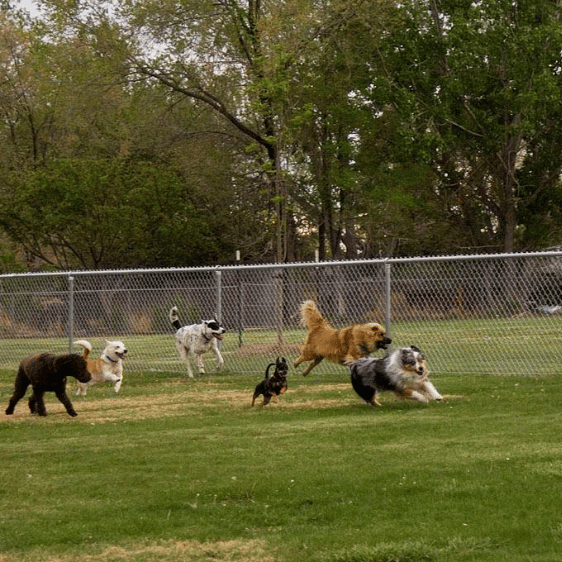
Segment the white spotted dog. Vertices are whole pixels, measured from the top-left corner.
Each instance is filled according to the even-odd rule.
[[[429,373],[424,356],[420,349],[414,346],[397,349],[380,359],[374,358],[361,358],[350,364],[351,382],[356,393],[368,403],[374,406],[380,406],[377,397],[380,391],[393,391],[397,396],[421,402],[426,404],[431,400],[442,400],[443,398],[436,389],[429,379]]]
[[[176,329],[175,340],[175,344],[180,357],[184,362],[187,368],[188,377],[193,378],[193,374],[189,358],[190,352],[194,355],[198,370],[200,374],[204,374],[203,354],[211,350],[215,354],[217,370],[220,370],[224,364],[224,360],[220,352],[218,342],[223,339],[223,335],[226,330],[222,327],[217,319],[203,321],[199,324],[190,325],[182,327],[178,317],[177,307],[174,306],[171,310],[169,315],[172,326]]]
[[[101,355],[100,358],[93,360],[89,358],[92,348],[90,342],[83,340],[78,340],[73,343],[83,347],[83,357],[87,363],[87,368],[93,378],[88,383],[79,383],[76,395],[85,396],[90,385],[102,382],[114,382],[114,393],[119,393],[123,378],[123,360],[127,355],[128,350],[123,342],[119,341],[106,341],[106,346]]]

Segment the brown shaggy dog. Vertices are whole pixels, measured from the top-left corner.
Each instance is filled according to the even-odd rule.
[[[65,407],[69,415],[73,417],[77,415],[69,398],[66,393],[66,377],[71,376],[82,382],[87,382],[91,379],[85,359],[75,354],[57,355],[46,353],[40,353],[29,356],[22,361],[16,376],[14,392],[5,411],[7,415],[13,414],[15,406],[25,394],[28,387],[31,383],[34,392],[29,399],[29,407],[32,414],[36,413],[42,416],[47,416],[44,400],[44,393],[48,391],[54,392],[58,399]]]
[[[386,334],[384,327],[377,323],[369,323],[357,324],[341,329],[335,329],[326,321],[312,300],[307,300],[301,306],[301,323],[309,328],[302,353],[294,363],[295,367],[306,361],[313,361],[303,373],[304,377],[325,358],[335,363],[342,364],[349,364],[361,357],[367,356],[378,349],[386,349],[392,340]]]

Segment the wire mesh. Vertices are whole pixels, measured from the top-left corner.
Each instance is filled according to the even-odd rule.
[[[383,260],[205,268],[8,275],[0,276],[0,368],[14,370],[25,355],[38,351],[60,352],[81,351],[71,341],[85,338],[93,344],[93,356],[101,354],[106,340],[123,340],[129,350],[124,376],[138,372],[163,372],[183,374],[187,372],[175,349],[173,332],[168,311],[177,305],[182,324],[194,324],[217,316],[228,331],[221,345],[226,371],[233,373],[263,373],[266,365],[280,355],[292,362],[298,356],[307,331],[300,325],[299,308],[304,299],[313,299],[327,320],[337,327],[368,321],[382,322],[393,339],[393,347],[415,345],[423,349],[432,373],[511,375],[542,375],[559,373],[562,328],[562,252],[528,254]],[[348,371],[345,367],[323,362],[309,375]],[[207,373],[215,370],[213,353],[203,356]],[[303,365],[291,374],[305,370]]]

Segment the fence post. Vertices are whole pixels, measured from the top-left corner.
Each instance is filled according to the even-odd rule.
[[[384,266],[384,274],[385,278],[384,291],[384,313],[385,317],[384,320],[386,332],[388,337],[391,337],[391,264],[387,261],[385,261]]]
[[[244,306],[243,295],[242,272],[239,266],[240,264],[240,252],[238,249],[236,252],[236,260],[237,264],[236,275],[237,284],[236,282],[237,290],[237,318],[238,340],[238,348],[241,348],[243,345],[243,329],[244,331],[243,320],[244,316],[243,314]]]
[[[68,352],[72,353],[73,349],[73,345],[74,319],[74,277],[69,275],[68,280],[68,319],[67,323],[68,345]]]
[[[218,270],[215,271],[216,279],[216,310],[217,320],[221,323],[222,309],[222,272]]]
[[[221,323],[222,311],[222,272],[218,270],[215,270],[216,282],[216,317],[220,324]],[[221,342],[219,339],[218,344],[219,350],[221,347]]]
[[[277,338],[277,342],[280,346],[284,345],[283,324],[283,311],[284,289],[284,280],[283,269],[278,269],[275,276],[276,284],[276,320]]]

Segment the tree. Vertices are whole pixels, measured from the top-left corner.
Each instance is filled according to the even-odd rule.
[[[152,266],[197,265],[210,256],[217,258],[218,249],[205,221],[183,196],[184,186],[181,180],[147,163],[112,160],[84,161],[57,160],[47,167],[14,177],[14,190],[2,198],[0,204],[0,224],[9,235],[25,249],[26,253],[54,267],[64,269],[81,268],[90,269]]]
[[[261,256],[269,244],[263,211],[268,202],[246,190],[247,158],[237,137],[224,128],[211,111],[194,106],[157,83],[125,80],[128,70],[127,53],[115,29],[102,20],[93,28],[80,28],[80,33],[70,33],[70,28],[53,38],[46,34],[49,27],[40,25],[26,30],[6,19],[4,30],[4,44],[0,43],[0,65],[4,60],[5,80],[1,85],[0,107],[6,118],[0,122],[0,133],[8,149],[2,152],[0,192],[3,223],[28,259],[38,259],[55,267],[114,267],[162,265],[192,265],[233,259],[237,248],[245,250],[247,256]],[[103,174],[121,196],[144,181],[149,183],[135,207],[151,201],[149,193],[175,178],[166,206],[162,204],[158,221],[162,229],[158,235],[150,222],[153,213],[135,213],[139,225],[128,227],[128,236],[139,234],[139,241],[128,240],[136,251],[118,254],[118,245],[111,242],[114,226],[107,212],[99,212],[94,226],[99,235],[82,238],[82,228],[68,229],[64,224],[64,212],[77,212],[76,221],[83,226],[81,211],[64,205],[69,191],[84,191],[84,203],[92,199],[88,192],[96,184],[92,172]],[[64,240],[42,236],[37,230],[45,218],[53,226],[62,225]],[[126,222],[130,217],[123,200],[110,199],[95,204],[122,210]],[[44,203],[44,208],[25,210],[20,207],[36,197]],[[14,209],[21,210],[30,231],[28,235],[21,230]],[[42,188],[65,194],[59,201],[48,199]],[[177,213],[183,209],[190,227],[177,222]],[[202,248],[176,242],[188,235],[195,245],[204,242]],[[157,171],[166,179],[152,177]],[[61,170],[67,170],[70,176],[65,179]],[[157,202],[163,197],[155,192],[154,197]],[[169,226],[164,242],[161,234]]]
[[[471,245],[488,245],[512,252],[520,241],[521,221],[529,222],[525,206],[553,191],[546,187],[558,182],[562,161],[562,153],[550,154],[554,158],[544,170],[547,161],[539,151],[545,148],[539,139],[546,133],[549,137],[560,125],[558,108],[562,100],[560,54],[562,50],[562,33],[559,2],[546,0],[536,2],[505,0],[491,2],[431,1],[427,2],[406,2],[399,11],[404,23],[387,42],[380,66],[386,68],[388,85],[381,88],[390,94],[386,99],[393,111],[401,115],[401,146],[409,145],[409,152],[419,163],[421,158],[431,166],[435,174],[434,190],[448,205],[444,218],[449,221],[461,220]],[[535,171],[534,181],[528,181],[531,168]]]
[[[137,72],[166,86],[173,92],[205,105],[223,117],[255,150],[255,167],[262,172],[263,183],[269,190],[271,203],[275,210],[276,261],[290,260],[295,257],[293,209],[290,190],[291,178],[294,172],[292,138],[286,135],[288,122],[293,116],[292,97],[289,90],[297,79],[302,62],[326,52],[333,46],[335,37],[367,2],[363,0],[314,2],[283,2],[224,0],[210,2],[190,1],[178,3],[174,0],[151,2],[131,0],[121,16],[129,22],[128,35],[137,38],[138,50],[132,61]],[[321,229],[327,220],[332,250],[339,247],[329,215],[329,188],[321,188],[323,202]],[[147,37],[150,45],[159,45],[157,52],[145,47]],[[341,154],[333,154],[333,159],[341,158]]]

